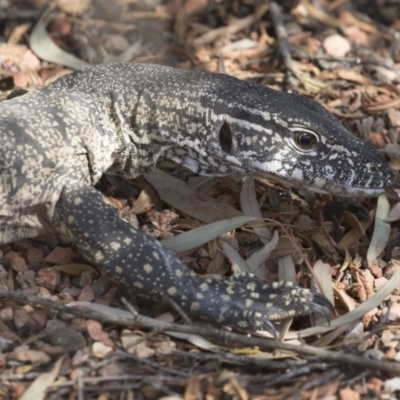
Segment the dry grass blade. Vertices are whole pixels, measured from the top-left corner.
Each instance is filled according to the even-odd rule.
[[[386,219],[390,209],[390,207],[386,193],[379,196],[377,204],[377,209],[375,219],[375,224],[374,231],[369,248],[368,247],[367,258],[368,264],[371,265],[384,249],[388,242],[390,234],[390,224],[386,222]]]
[[[249,273],[252,272],[249,267],[247,263],[234,248],[227,243],[222,241],[221,245],[224,253],[227,258],[228,258],[232,265],[232,269],[235,274],[243,272]]]
[[[296,274],[295,265],[293,261],[293,259],[291,255],[285,255],[287,256],[280,257],[278,263],[279,267],[278,272],[279,281],[283,281],[296,282]]]
[[[334,296],[332,283],[331,268],[330,264],[324,263],[320,260],[319,260],[314,264],[313,269],[315,278],[317,279],[320,285],[321,291],[328,299],[334,305]]]
[[[240,194],[240,198],[241,208],[244,214],[250,216],[261,219],[263,218],[261,212],[257,199],[254,184],[254,180],[251,176],[244,179],[242,187]],[[253,227],[254,232],[256,233],[260,240],[263,244],[267,244],[272,236],[271,231],[266,227]]]
[[[251,272],[257,274],[257,272],[263,263],[268,260],[270,256],[272,251],[274,250],[277,245],[279,241],[279,235],[277,231],[275,231],[271,240],[271,241],[264,246],[259,250],[251,255],[246,261],[249,267]]]
[[[209,351],[216,352],[220,351],[222,349],[220,347],[212,343],[206,339],[198,335],[191,334],[182,332],[166,331],[165,334],[167,334],[173,337],[188,341],[189,342],[199,348],[205,350]]]
[[[320,292],[327,297],[331,304],[334,304],[334,298],[332,282],[331,271],[331,266],[327,263],[323,263],[320,259],[313,265],[313,272],[312,289],[316,291]],[[320,326],[326,326],[326,320],[319,314],[315,313],[315,325]],[[327,313],[329,314],[329,310],[326,308]],[[318,285],[314,284],[317,280]]]
[[[232,268],[235,273],[247,272],[248,273],[253,273],[261,279],[265,279],[266,275],[265,270],[266,269],[260,268],[268,259],[271,253],[279,242],[279,235],[276,230],[272,239],[269,243],[264,246],[259,250],[251,255],[246,261],[240,255],[233,247],[226,243],[222,241],[222,247],[225,254],[232,264]]]
[[[234,218],[220,221],[203,226],[169,239],[161,241],[161,244],[168,249],[180,252],[186,251],[202,245],[218,237],[224,233],[231,231],[252,221],[256,220],[256,218],[250,217],[242,216]]]

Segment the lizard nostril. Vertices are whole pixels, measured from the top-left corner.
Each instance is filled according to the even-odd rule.
[[[373,173],[374,172],[379,172],[379,168],[376,164],[372,163],[368,163],[367,165],[366,163],[366,166],[369,172]]]

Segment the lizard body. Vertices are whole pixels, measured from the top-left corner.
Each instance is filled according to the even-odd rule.
[[[394,174],[375,148],[349,134],[337,120],[320,105],[302,96],[283,93],[223,75],[186,71],[161,66],[123,63],[97,66],[65,76],[47,87],[1,103],[0,108],[0,244],[53,232],[65,243],[74,242],[83,256],[138,292],[158,298],[167,293],[186,312],[237,327],[255,329],[269,327],[268,321],[318,311],[328,302],[323,296],[296,287],[289,283],[277,283],[269,287],[249,274],[227,278],[201,278],[184,266],[155,240],[119,219],[116,211],[93,186],[105,172],[130,179],[155,168],[160,162],[173,161],[199,174],[212,176],[235,175],[257,175],[275,179],[296,187],[348,196],[377,195],[393,182]]]

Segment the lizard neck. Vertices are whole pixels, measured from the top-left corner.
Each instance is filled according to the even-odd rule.
[[[224,117],[211,112],[209,107],[202,105],[201,97],[206,97],[204,84],[198,76],[194,80],[192,74],[185,71],[173,70],[173,74],[161,74],[156,80],[157,68],[153,67],[150,75],[146,70],[146,66],[139,66],[134,74],[135,80],[122,82],[115,82],[109,87],[106,98],[107,104],[103,104],[99,109],[108,111],[100,116],[99,125],[115,138],[118,145],[112,156],[113,164],[108,168],[108,172],[127,178],[131,178],[152,170],[158,165],[166,161],[172,161],[200,174],[210,174],[215,175],[217,171],[222,174],[221,165],[213,162],[209,155],[213,145],[219,152],[217,125],[219,119]]]

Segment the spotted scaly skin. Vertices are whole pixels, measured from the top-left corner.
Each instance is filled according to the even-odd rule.
[[[127,178],[133,178],[156,167],[160,162],[173,161],[201,175],[217,176],[230,175],[251,175],[268,177],[296,187],[348,196],[372,196],[383,192],[394,180],[394,173],[374,148],[351,135],[321,106],[305,97],[278,92],[224,75],[186,71],[153,65],[109,64],[94,67],[63,77],[47,87],[1,103],[0,108],[0,244],[53,232],[65,243],[74,242],[84,257],[138,292],[156,299],[168,294],[186,312],[220,323],[251,330],[269,328],[271,321],[321,310],[329,303],[323,296],[284,282],[267,286],[251,275],[241,275],[228,278],[200,277],[184,266],[155,240],[121,220],[112,206],[93,186],[105,172]]]

